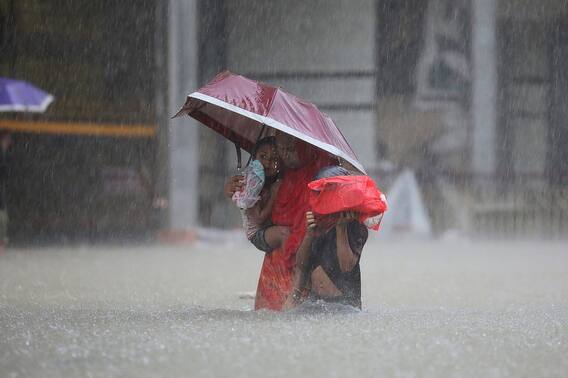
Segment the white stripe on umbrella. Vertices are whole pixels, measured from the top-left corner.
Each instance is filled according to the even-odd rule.
[[[9,112],[27,111],[28,112],[44,112],[54,99],[54,96],[48,95],[42,102],[41,104],[37,105],[14,104],[8,105],[0,105],[0,111]]]
[[[301,133],[294,129],[271,118],[260,115],[246,110],[239,107],[213,97],[197,92],[193,92],[188,96],[196,99],[209,103],[239,114],[253,120],[284,132],[295,137],[322,149],[334,155],[342,158],[350,163],[362,173],[366,174],[364,167],[356,160],[350,157],[336,147]]]

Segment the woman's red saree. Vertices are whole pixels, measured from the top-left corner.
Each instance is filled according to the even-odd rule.
[[[306,231],[305,214],[309,209],[309,193],[308,184],[321,168],[330,164],[330,159],[328,155],[300,142],[298,147],[300,159],[309,162],[300,168],[287,170],[284,175],[277,196],[272,213],[272,222],[277,225],[288,226],[290,230],[290,235],[283,246],[265,255],[264,261],[262,266],[256,294],[255,309],[267,309],[280,311],[291,289],[291,281],[295,260],[295,255],[300,244],[304,237]]]

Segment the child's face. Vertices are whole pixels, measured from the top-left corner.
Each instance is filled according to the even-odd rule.
[[[255,158],[260,161],[263,166],[265,171],[265,175],[268,177],[273,177],[277,172],[278,166],[277,155],[274,147],[269,144],[264,144],[258,148]]]

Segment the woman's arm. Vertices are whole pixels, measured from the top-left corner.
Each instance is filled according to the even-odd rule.
[[[227,179],[227,180],[224,187],[224,194],[227,198],[231,198],[236,191],[239,191],[243,189],[244,185],[244,179],[243,175],[234,175]]]

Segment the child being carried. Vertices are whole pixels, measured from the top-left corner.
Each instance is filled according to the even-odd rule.
[[[275,142],[274,137],[265,137],[257,142],[250,165],[243,170],[244,186],[242,190],[234,193],[232,199],[240,209],[247,238],[258,249],[265,252],[269,252],[280,247],[289,235],[289,229],[283,226],[271,225],[270,220],[272,210],[280,184],[278,177],[278,161],[275,149]]]

